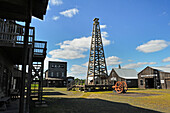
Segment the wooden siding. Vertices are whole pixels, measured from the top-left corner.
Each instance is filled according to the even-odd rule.
[[[150,67],[147,67],[139,73],[138,74],[138,87],[141,88],[145,89],[146,87],[146,79],[153,78],[154,80],[155,81],[155,80],[154,76],[146,76],[142,77],[142,75],[154,75],[154,69]],[[164,89],[169,88],[169,84],[168,86],[167,88],[166,80],[170,79],[170,73],[166,72],[163,72],[158,70],[160,77],[161,88]],[[142,86],[141,81],[143,81],[143,85]],[[155,86],[155,82],[152,84],[154,84],[154,88]]]
[[[121,77],[116,73],[114,69],[112,69],[112,71],[110,73],[109,78],[108,76],[109,83],[114,85],[117,81],[126,81],[129,88],[130,87],[136,87],[137,89],[138,85],[138,80],[136,79],[129,79],[125,80],[127,79]],[[128,83],[128,81],[129,81],[129,82]]]

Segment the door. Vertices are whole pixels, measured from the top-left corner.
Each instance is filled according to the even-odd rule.
[[[166,89],[170,89],[170,79],[167,79],[165,83],[166,83]]]
[[[145,88],[154,88],[154,79],[152,78],[145,78]]]

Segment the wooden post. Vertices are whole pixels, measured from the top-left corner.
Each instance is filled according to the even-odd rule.
[[[32,69],[32,56],[33,48],[30,48],[29,55],[29,67],[27,81],[27,93],[26,106],[26,113],[29,113],[30,97],[31,91],[31,83]]]
[[[24,47],[23,56],[22,67],[22,71],[21,84],[20,97],[19,112],[20,113],[24,113],[25,109],[24,111],[24,104],[25,88],[25,83],[26,67],[27,62],[28,50],[28,43],[29,33],[29,29],[31,21],[32,9],[32,0],[27,0],[26,16],[27,19],[25,23],[25,27],[24,42]]]
[[[25,89],[25,82],[26,68],[27,61],[28,47],[28,40],[29,28],[30,22],[27,21],[26,24],[25,29],[24,44],[23,60],[22,69],[21,85],[20,96],[20,108],[19,113],[24,113],[24,103]]]
[[[41,84],[40,89],[41,87],[40,92],[41,90],[40,98],[41,104],[42,102],[43,90],[43,76],[44,64],[44,59],[41,63],[42,68],[41,71],[41,75],[40,79],[41,83],[40,86]]]

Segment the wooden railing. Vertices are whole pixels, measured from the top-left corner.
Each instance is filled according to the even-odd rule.
[[[5,21],[1,19],[0,20],[0,46],[10,46],[15,47],[17,45],[23,45],[24,43],[25,26],[20,25],[12,21]],[[29,32],[28,45],[32,45],[30,47],[34,48],[33,49],[33,56],[36,57],[45,57],[46,55],[47,46],[47,42],[43,41],[35,41],[35,29],[34,27],[30,27],[29,30]]]
[[[47,42],[43,41],[34,41],[34,48],[33,46],[34,50],[34,54],[32,55],[37,56],[46,56],[47,44]]]
[[[20,25],[15,23],[16,22],[9,21],[5,21],[0,19],[0,43],[4,45],[7,44],[14,44],[12,45],[20,44],[24,44],[24,38],[25,30],[25,26]],[[30,44],[34,43],[35,28],[34,27],[30,27],[29,32],[29,39],[28,44]]]
[[[85,81],[81,80],[73,80],[75,81],[71,81],[68,85],[67,83],[67,90],[70,90],[74,87],[82,85],[82,86],[85,85]]]

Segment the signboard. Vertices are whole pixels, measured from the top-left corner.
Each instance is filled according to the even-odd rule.
[[[113,77],[110,79],[116,81],[116,77]]]
[[[150,75],[141,75],[141,77],[152,77],[157,76],[157,74],[154,74]]]

